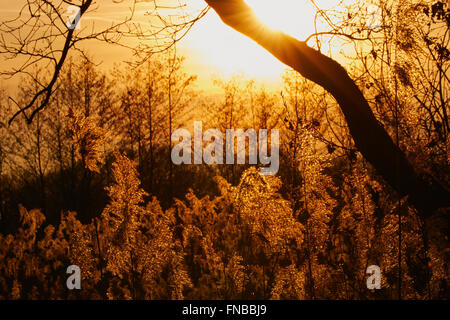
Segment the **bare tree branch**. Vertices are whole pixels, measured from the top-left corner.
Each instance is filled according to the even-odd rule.
[[[129,10],[129,15],[117,22],[111,22],[110,26],[99,28],[93,21],[90,28],[83,26],[81,30],[76,30],[73,26],[67,27],[64,13],[68,6],[76,6],[80,8],[79,17],[81,19],[96,11],[95,1],[89,0],[66,1],[62,0],[26,0],[25,4],[20,9],[17,16],[12,19],[0,22],[0,55],[13,66],[9,69],[0,70],[0,76],[8,78],[24,75],[36,80],[31,74],[30,69],[38,66],[52,71],[48,83],[38,82],[41,88],[33,97],[10,118],[9,124],[20,115],[24,115],[27,123],[31,123],[36,115],[45,108],[51,97],[62,68],[70,52],[74,51],[83,52],[79,44],[91,40],[95,40],[129,49],[137,59],[138,64],[145,62],[153,54],[166,50],[182,39],[197,21],[207,13],[209,8],[205,8],[195,15],[185,12],[186,4],[179,1],[172,7],[158,5],[157,0],[145,1],[145,5],[151,7],[147,12],[149,23],[136,22],[136,6],[139,0],[126,0],[130,3]],[[111,1],[116,4],[124,3],[124,0]],[[161,13],[170,10],[174,15]]]

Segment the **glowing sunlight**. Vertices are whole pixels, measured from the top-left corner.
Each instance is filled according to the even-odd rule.
[[[265,24],[274,29],[280,30],[298,38],[301,40],[305,38],[314,32],[314,23],[313,25],[315,11],[310,1],[288,0],[279,0],[275,2],[270,0],[248,0],[247,2],[254,10],[256,14]]]
[[[242,73],[260,80],[275,83],[281,80],[280,76],[287,67],[279,62],[262,48],[244,36],[225,26],[212,10],[209,14],[196,25],[183,44],[183,48],[192,54],[187,60],[195,66],[197,71],[200,64],[205,74],[213,72],[219,73],[227,77],[233,74]],[[259,18],[271,28],[285,32],[301,40],[305,39],[314,32],[314,16],[316,11],[310,0],[279,0],[275,2],[271,0],[247,0],[248,4],[252,7]],[[335,1],[328,0],[316,1],[323,9],[335,5]],[[194,0],[188,5],[200,8],[204,5],[204,0]],[[198,53],[193,56],[193,52]]]

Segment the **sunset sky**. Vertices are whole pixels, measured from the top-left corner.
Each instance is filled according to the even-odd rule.
[[[242,73],[249,77],[254,78],[270,86],[276,86],[281,83],[281,75],[286,68],[264,50],[247,38],[226,26],[221,22],[215,13],[211,10],[204,18],[200,20],[182,41],[178,45],[179,52],[186,57],[186,65],[187,71],[199,75],[198,83],[201,88],[208,89],[212,87],[212,76],[229,76]],[[258,16],[271,27],[282,30],[301,40],[314,32],[314,10],[310,0],[278,0],[275,7],[273,0],[248,0],[249,4],[254,8]],[[96,5],[96,10],[85,15],[82,20],[82,28],[91,27],[93,23],[98,27],[107,25],[114,21],[119,21],[129,14],[129,8],[131,1],[124,1],[118,4],[110,0],[97,0]],[[103,44],[96,41],[84,44],[91,55],[106,68],[112,67],[114,63],[129,59],[129,53],[118,47]],[[4,19],[14,17],[26,1],[4,0],[0,18]],[[153,1],[141,1],[137,6],[134,20],[144,26],[148,25],[150,17],[144,14],[153,8]],[[195,15],[207,6],[204,0],[189,0],[184,10]],[[159,0],[158,5],[170,6],[180,1],[174,0]],[[316,2],[323,7],[328,7],[336,1],[322,0]],[[164,10],[159,11],[163,15],[176,14],[175,10]]]

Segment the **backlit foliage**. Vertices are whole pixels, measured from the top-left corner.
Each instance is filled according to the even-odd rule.
[[[78,108],[69,108],[68,116],[69,128],[75,146],[84,166],[91,171],[99,173],[99,164],[101,164],[103,158],[99,156],[101,155],[104,132],[103,129],[96,125],[96,120],[94,116],[85,116]]]
[[[73,212],[62,213],[60,225],[43,227],[45,216],[39,211],[20,208],[21,226],[14,235],[0,235],[0,281],[2,297],[7,299],[78,298],[101,299],[235,299],[245,298],[272,299],[308,299],[312,291],[316,298],[367,298],[364,279],[366,266],[373,264],[383,265],[383,291],[377,295],[386,297],[390,295],[388,288],[395,285],[397,221],[395,215],[388,215],[380,220],[376,215],[372,191],[380,187],[377,183],[368,179],[366,169],[360,165],[353,168],[343,183],[341,200],[337,202],[328,197],[319,197],[313,186],[306,199],[312,213],[305,219],[306,211],[302,211],[296,218],[290,204],[278,193],[281,183],[277,177],[263,176],[255,167],[245,171],[238,186],[232,186],[219,176],[216,180],[221,194],[213,199],[206,197],[199,200],[191,190],[186,196],[186,202],[178,200],[173,208],[163,211],[155,198],[150,199],[141,188],[134,163],[118,152],[112,169],[114,181],[108,189],[110,200],[100,217],[87,224],[82,224]],[[412,298],[425,297],[430,290],[439,290],[440,274],[446,273],[444,260],[435,247],[427,254],[423,241],[420,221],[402,205],[405,212],[404,231],[404,281],[406,296]],[[79,265],[82,271],[82,291],[69,291],[65,289],[65,270],[69,264]],[[308,171],[317,186],[332,182],[317,172]],[[424,269],[422,259],[428,259],[433,272]]]

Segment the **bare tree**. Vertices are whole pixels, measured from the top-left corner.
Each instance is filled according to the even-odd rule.
[[[198,19],[206,15],[207,7],[196,16],[186,12],[184,3],[178,1],[176,6],[170,7],[160,5],[157,0],[145,1],[149,8],[146,14],[149,18],[149,23],[143,24],[135,21],[135,13],[138,0],[111,0],[114,4],[129,3],[129,14],[120,20],[105,27],[97,26],[93,21],[88,27],[82,24],[78,31],[77,25],[85,15],[97,11],[99,6],[92,0],[77,0],[73,1],[59,0],[26,0],[16,16],[12,20],[0,21],[0,54],[13,68],[0,71],[0,76],[12,77],[18,75],[26,75],[39,84],[40,90],[23,105],[16,103],[18,110],[10,119],[9,124],[19,115],[24,115],[28,123],[31,123],[36,114],[46,107],[54,91],[63,66],[72,50],[85,56],[82,44],[89,40],[96,40],[130,49],[141,63],[154,53],[164,51],[182,38]],[[35,65],[51,71],[50,78],[43,82],[34,77],[30,71]],[[161,14],[161,10],[176,10],[174,15]],[[67,21],[67,11],[68,7],[76,11]],[[137,44],[133,43],[136,39],[141,41]]]

